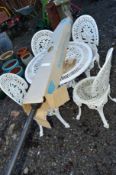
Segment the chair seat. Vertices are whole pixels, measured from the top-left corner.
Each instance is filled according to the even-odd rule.
[[[94,104],[96,107],[96,104],[100,104],[101,106],[101,102],[102,104],[105,98],[105,95],[107,98],[107,94],[108,94],[110,90],[110,85],[106,91],[103,92],[105,93],[100,93],[96,95],[92,94],[91,89],[92,89],[92,85],[95,78],[96,77],[89,77],[91,78],[87,78],[81,81],[75,86],[74,91],[74,101],[77,103],[82,103],[87,105],[89,104],[93,106]]]

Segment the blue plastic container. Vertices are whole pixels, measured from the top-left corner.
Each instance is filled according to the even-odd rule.
[[[3,64],[2,69],[5,73],[8,73],[9,72],[17,66],[19,66],[19,62],[18,59],[12,59],[7,61]]]
[[[22,77],[24,75],[24,71],[22,66],[17,66],[11,70],[10,73],[13,73]]]

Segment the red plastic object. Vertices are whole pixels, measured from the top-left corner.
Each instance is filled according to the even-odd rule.
[[[25,47],[21,48],[20,48],[17,53],[18,56],[21,57],[27,53],[28,53],[28,49]]]

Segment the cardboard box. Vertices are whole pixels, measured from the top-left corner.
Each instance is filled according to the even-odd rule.
[[[24,111],[28,116],[29,114],[30,113],[32,108],[31,105],[32,104],[23,104],[23,106],[22,106]]]
[[[41,108],[38,109],[34,118],[37,122],[39,124],[47,128],[51,128],[51,126],[47,120],[46,118],[49,108],[49,106],[47,102],[44,102],[41,107]]]
[[[69,96],[66,86],[62,86],[62,87],[57,88],[54,92],[53,94],[47,94],[46,96],[46,100],[37,111],[34,118],[38,124],[43,126],[47,128],[51,128],[51,126],[47,120],[46,117],[48,113],[49,110],[52,109],[57,108],[61,106],[68,101],[69,101],[70,97],[69,99]],[[32,108],[30,104],[25,104],[27,105],[23,105],[23,107],[24,111],[27,113],[28,116]]]
[[[50,108],[57,108],[61,106],[65,103],[70,100],[68,92],[66,86],[62,86],[62,87],[57,88],[54,92],[53,94],[47,94],[46,97],[47,103],[48,103]]]
[[[49,123],[46,119],[42,119],[35,117],[34,120],[40,125],[47,128],[51,129],[51,125]]]

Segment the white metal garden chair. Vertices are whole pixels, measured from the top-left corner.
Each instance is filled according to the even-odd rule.
[[[52,37],[51,37],[53,33],[52,31],[48,30],[41,30],[37,32],[33,35],[31,42],[31,47],[32,51],[35,56],[39,53],[45,52],[52,46],[53,42],[51,40]]]
[[[26,90],[28,87],[28,85],[25,80],[20,77],[17,75],[11,73],[7,73],[0,76],[0,88],[12,99],[17,103],[20,105],[24,104],[23,103],[23,100],[26,94]],[[56,116],[61,122],[65,127],[65,128],[69,128],[70,126],[62,117],[60,114],[59,109],[52,109],[54,110],[49,110],[48,112],[48,116],[56,115]],[[43,136],[43,127],[40,125],[39,124],[40,130],[40,136]]]
[[[27,83],[24,79],[19,76],[15,74],[9,73],[5,73],[7,74],[2,74],[4,75],[0,76],[0,87],[5,94],[7,94],[7,96],[8,96],[14,101],[20,105],[24,104],[23,103],[23,100],[26,94],[28,88],[28,84]],[[40,130],[40,137],[43,136],[43,128],[40,124],[39,126]]]
[[[111,65],[111,61],[113,49],[112,47],[108,52],[106,58],[106,60],[103,66],[99,72],[97,76],[93,77],[89,77],[83,80],[82,80],[78,83],[76,85],[73,91],[73,99],[75,103],[79,106],[79,112],[76,118],[78,120],[80,119],[81,113],[81,108],[82,104],[86,104],[90,109],[96,109],[98,112],[103,122],[105,128],[109,128],[109,125],[106,119],[105,118],[103,110],[104,105],[106,104],[108,100],[108,95],[110,98],[110,86],[109,81]]]
[[[75,42],[78,41],[82,41],[86,43],[91,47],[93,54],[93,60],[91,64],[88,69],[87,69],[85,73],[88,76],[86,77],[90,76],[90,71],[94,66],[94,61],[96,61],[98,65],[99,69],[100,67],[99,60],[99,56],[97,47],[99,44],[99,36],[98,29],[97,25],[95,21],[91,16],[87,15],[83,15],[76,19],[76,20],[73,25],[72,30],[72,37]]]

